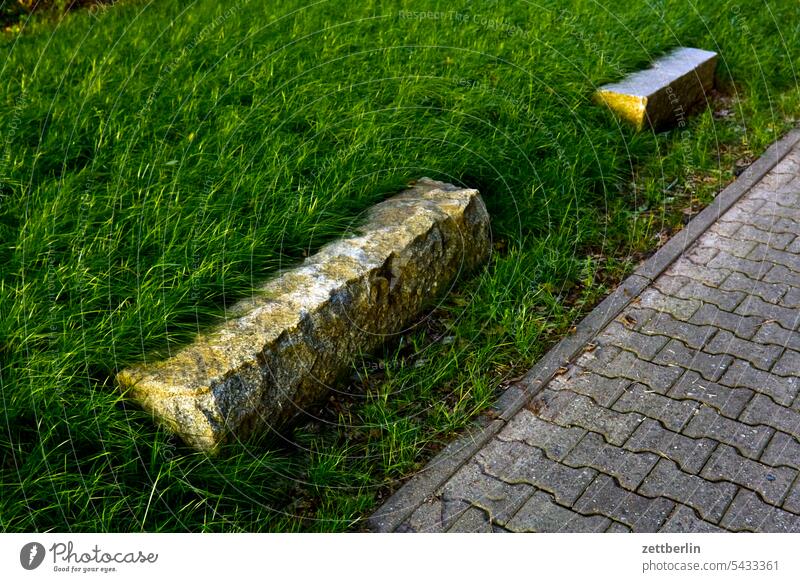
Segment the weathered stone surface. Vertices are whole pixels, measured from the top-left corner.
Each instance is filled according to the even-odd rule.
[[[657,129],[676,124],[683,125],[685,118],[692,109],[705,100],[705,95],[714,86],[714,76],[717,60],[717,53],[698,49],[681,47],[654,62],[651,68],[637,72],[618,82],[602,86],[596,93],[596,100],[607,105],[621,118],[631,123],[638,129],[642,129],[648,124]]]
[[[326,394],[329,385],[336,381],[355,355],[374,349],[390,335],[400,332],[429,303],[444,293],[461,272],[475,267],[487,260],[490,250],[489,216],[478,192],[423,178],[412,188],[373,207],[353,235],[327,245],[301,265],[267,282],[253,298],[239,303],[228,313],[234,315],[221,326],[198,337],[193,343],[165,361],[134,366],[121,372],[117,379],[125,391],[193,447],[210,452],[227,439],[244,437],[258,429],[283,427]]]

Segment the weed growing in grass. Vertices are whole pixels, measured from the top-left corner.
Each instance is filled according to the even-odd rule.
[[[491,404],[499,387],[526,369],[641,259],[681,225],[733,177],[738,161],[752,159],[793,122],[799,108],[795,71],[800,30],[793,28],[794,2],[774,1],[769,12],[743,3],[675,0],[613,9],[577,0],[544,4],[428,1],[339,3],[175,1],[120,3],[99,13],[75,12],[58,23],[33,19],[20,35],[3,36],[0,60],[2,155],[0,163],[0,478],[0,527],[4,530],[212,531],[339,530],[354,527],[385,495]],[[293,264],[343,232],[363,209],[423,175],[481,189],[492,215],[496,251],[489,267],[463,284],[414,330],[360,364],[317,413],[320,420],[286,435],[230,445],[217,460],[192,453],[116,392],[112,376],[124,365],[162,357],[225,315],[225,308],[283,265]],[[721,93],[710,110],[671,134],[632,133],[590,102],[591,91],[680,44],[720,51]],[[400,12],[459,14],[459,18],[405,18]]]

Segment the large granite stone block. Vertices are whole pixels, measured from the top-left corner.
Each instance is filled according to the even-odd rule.
[[[489,216],[478,192],[423,178],[412,188],[374,206],[353,235],[327,245],[301,265],[283,273],[265,284],[257,295],[234,306],[226,323],[198,337],[194,342],[165,361],[136,365],[117,374],[122,389],[193,447],[210,453],[221,443],[265,429],[282,429],[310,406],[320,401],[357,355],[372,350],[394,334],[400,333],[424,308],[446,293],[459,274],[487,261],[490,251]]]

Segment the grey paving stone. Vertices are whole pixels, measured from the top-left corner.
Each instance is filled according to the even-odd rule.
[[[479,452],[475,459],[484,472],[506,483],[513,484],[527,484],[551,493],[559,503],[569,507],[585,489],[597,472],[587,468],[576,469],[548,459],[542,450],[517,442],[504,442],[496,440]],[[494,466],[496,456],[514,460],[511,464],[497,472]]]
[[[721,289],[744,292],[747,296],[753,295],[759,297],[765,301],[774,304],[779,304],[780,299],[785,295],[790,288],[788,285],[777,283],[769,283],[752,279],[743,274],[736,272],[731,272],[720,285]]]
[[[662,458],[651,472],[644,480],[638,490],[639,493],[648,497],[665,497],[695,509],[704,520],[717,523],[721,518],[736,493],[736,487],[730,483],[708,481],[697,476],[682,472],[675,462]]]
[[[709,439],[695,439],[667,430],[658,422],[647,418],[637,429],[623,447],[633,451],[644,452],[649,451],[674,461],[686,472],[695,474],[699,472],[716,446],[716,442]]]
[[[685,369],[696,371],[706,379],[712,381],[717,381],[723,374],[733,360],[732,356],[724,355],[713,355],[689,348],[679,341],[671,339],[660,353],[653,359],[653,363],[669,366],[679,366]]]
[[[766,464],[775,466],[780,465],[788,466],[796,469],[800,469],[800,442],[792,436],[782,432],[776,432],[770,441],[760,460]]]
[[[515,532],[543,532],[548,533],[563,532],[580,533],[605,531],[611,523],[608,518],[599,516],[586,516],[571,510],[556,503],[551,495],[538,490],[522,507],[514,516],[507,525],[508,529]]]
[[[607,444],[601,436],[595,433],[588,433],[563,461],[565,464],[575,467],[590,467],[617,478],[622,486],[632,491],[636,489],[658,460],[658,456],[651,453],[636,453],[622,448]]]
[[[774,265],[764,274],[763,281],[767,283],[773,283],[786,285],[797,288],[800,288],[800,275],[792,271],[781,265]]]
[[[753,278],[760,279],[766,271],[772,265],[735,256],[725,251],[721,251],[708,263],[708,267],[716,269],[723,269],[743,273]]]
[[[735,360],[727,369],[725,374],[718,382],[723,385],[735,388],[740,387],[747,388],[755,392],[767,395],[780,404],[790,406],[800,389],[800,381],[795,377],[789,377],[779,376],[756,369],[747,362],[740,360]]]
[[[800,437],[800,413],[790,408],[778,405],[771,399],[763,394],[756,394],[755,396],[747,406],[740,419],[749,424],[757,424],[769,426],[796,437]]]
[[[765,231],[780,234],[787,234],[800,235],[800,223],[790,219],[779,217],[775,217],[759,215],[752,215],[740,221]]]
[[[607,528],[606,533],[632,533],[631,528],[622,524],[618,522],[612,522],[608,529]]]
[[[623,489],[617,485],[611,477],[600,473],[573,506],[576,511],[584,513],[600,514],[630,526],[634,532],[657,532],[675,507],[674,502],[661,498],[650,499]]]
[[[783,505],[783,509],[796,514],[800,514],[800,479],[796,479],[789,491]]]
[[[509,457],[498,457],[491,462],[495,475],[483,470],[481,462],[476,458],[464,465],[442,486],[438,497],[443,503],[441,521],[441,529],[449,529],[469,506],[478,506],[487,512],[491,522],[501,523],[508,519],[533,492],[533,488],[525,484],[508,483],[495,476],[502,473],[514,460]],[[450,507],[451,512],[444,511]],[[454,507],[457,511],[451,511]]]
[[[779,359],[783,350],[780,346],[744,340],[725,330],[720,330],[702,351],[712,354],[727,354],[749,362],[756,367],[766,371]]]
[[[634,383],[626,389],[611,408],[620,412],[637,412],[654,419],[661,421],[668,429],[679,432],[692,416],[698,407],[698,403],[690,400],[676,400],[657,393],[643,385]]]
[[[631,413],[621,413],[599,406],[589,398],[572,392],[568,390],[556,391],[545,389],[531,400],[527,408],[542,419],[567,427],[576,426],[602,434],[608,442],[619,446],[631,435],[644,417],[640,415]]]
[[[444,502],[438,498],[431,498],[424,501],[404,522],[397,530],[399,532],[432,533],[440,533],[445,531],[443,522]],[[463,509],[466,510],[467,504],[463,502]]]
[[[733,388],[705,380],[697,373],[693,371],[687,371],[674,385],[668,394],[671,398],[680,399],[689,399],[700,402],[712,407],[723,415],[732,418],[737,418],[755,393],[747,388]]]
[[[764,325],[760,326],[756,334],[753,338],[753,342],[771,344],[783,347],[788,347],[796,350],[800,350],[800,334],[786,330],[775,322],[766,322]]]
[[[710,523],[700,519],[691,508],[679,504],[661,528],[659,532],[666,533],[721,533],[726,531]]]
[[[790,287],[784,295],[777,301],[775,303],[783,307],[791,308],[795,309],[800,308],[800,288],[794,287]]]
[[[454,523],[448,531],[452,532],[471,533],[494,533],[494,530],[486,512],[476,507],[468,507]]]
[[[744,219],[744,223],[757,212],[768,202],[762,199],[753,198],[746,195],[740,199],[733,208],[726,213],[725,218],[736,216]]]
[[[800,313],[798,310],[779,306],[768,303],[756,296],[748,296],[736,309],[734,313],[745,316],[758,316],[765,320],[776,321],[784,328],[790,330],[795,330],[800,320]]]
[[[569,390],[591,398],[600,405],[607,407],[617,399],[627,386],[631,385],[631,380],[624,378],[608,378],[592,372],[578,368],[576,374],[557,376],[549,383],[548,388],[552,390]]]
[[[688,322],[698,325],[709,325],[729,331],[744,339],[749,339],[755,334],[759,327],[766,321],[764,317],[756,316],[746,317],[724,311],[713,305],[707,304],[703,304],[692,317]]]
[[[654,282],[654,286],[663,293],[670,296],[690,300],[696,300],[714,304],[726,311],[733,311],[736,307],[747,296],[742,292],[722,290],[716,287],[706,285],[689,278],[678,276],[663,275]]]
[[[752,459],[757,459],[774,433],[774,429],[763,425],[754,426],[724,417],[708,406],[701,405],[697,412],[683,430],[683,434],[690,437],[706,437],[736,447],[743,455]]]
[[[653,315],[645,321],[638,330],[645,334],[654,334],[679,340],[690,348],[697,349],[702,348],[718,330],[711,326],[698,326],[675,319],[668,314],[655,312],[651,310],[647,310]],[[638,313],[646,310],[637,310]]]
[[[754,492],[743,489],[738,493],[730,507],[721,521],[721,526],[732,531],[742,531],[776,533],[793,533],[800,532],[800,516],[795,515],[764,503]]]
[[[762,204],[757,212],[758,215],[772,220],[774,221],[780,219],[797,220],[797,210],[783,205],[778,204],[773,200],[765,200],[761,199]]]
[[[690,262],[694,264],[705,264],[715,257],[719,250],[719,249],[709,246],[703,246],[704,234],[698,239],[697,243],[684,250],[681,256],[676,260]]]
[[[606,369],[610,362],[615,359],[622,350],[614,346],[605,345],[590,351],[585,351],[579,355],[575,362],[576,366],[592,372],[599,372]]]
[[[771,371],[774,374],[778,374],[782,376],[800,376],[800,352],[789,349],[787,349],[782,355]]]
[[[778,265],[782,265],[796,273],[800,273],[800,255],[768,247],[767,245],[759,244],[751,252],[748,258],[758,261],[762,261]]]
[[[561,460],[581,439],[588,431],[575,427],[565,427],[540,419],[528,410],[523,408],[512,418],[504,429],[495,438],[504,441],[522,441],[528,445],[541,448],[550,459]]]
[[[639,357],[645,359],[651,359],[667,342],[669,338],[659,335],[648,335],[636,332],[615,321],[610,324],[606,329],[597,336],[595,341],[599,344],[609,344],[634,353]]]
[[[708,232],[718,234],[728,237],[732,237],[744,226],[741,222],[726,221],[718,220],[708,228]]]
[[[632,353],[623,351],[609,364],[603,370],[598,372],[603,375],[616,378],[624,378],[647,385],[650,389],[665,395],[677,379],[683,374],[684,370],[676,366],[655,364],[638,358]]]
[[[741,224],[733,233],[721,232],[724,236],[733,237],[737,239],[761,243],[778,250],[786,250],[787,248],[796,237],[796,235],[788,233],[778,233],[762,230],[748,224]]]
[[[774,506],[780,506],[784,497],[797,474],[796,470],[783,467],[771,467],[744,457],[737,453],[735,449],[724,444],[720,444],[700,473],[701,477],[711,480],[722,480],[731,482],[759,493],[765,501]]]
[[[684,260],[678,260],[666,270],[666,274],[684,276],[698,280],[708,285],[719,285],[730,275],[731,271],[719,268],[710,268],[704,265],[700,265]]]
[[[723,251],[739,258],[747,258],[760,243],[744,239],[728,237],[720,233],[709,230],[698,240],[698,246],[712,248],[718,251]]]
[[[660,312],[665,312],[682,321],[688,321],[701,305],[700,301],[683,299],[666,295],[651,287],[641,294],[637,305],[644,308],[648,308]]]

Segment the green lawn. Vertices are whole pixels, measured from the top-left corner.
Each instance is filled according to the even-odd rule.
[[[502,382],[525,370],[641,259],[794,122],[799,110],[800,22],[795,1],[650,0],[621,8],[618,2],[381,1],[141,0],[34,22],[0,37],[0,478],[0,528],[4,531],[254,531],[355,529],[383,497],[493,401]],[[492,214],[496,251],[490,265],[437,308],[425,327],[354,365],[352,377],[325,407],[322,422],[300,428],[283,441],[263,439],[230,447],[216,460],[189,451],[116,392],[113,374],[128,364],[163,355],[224,314],[224,306],[244,295],[279,266],[294,263],[344,231],[358,212],[423,175],[480,188]],[[590,102],[593,87],[620,77],[679,44],[719,51],[721,95],[682,131],[634,134]]]

